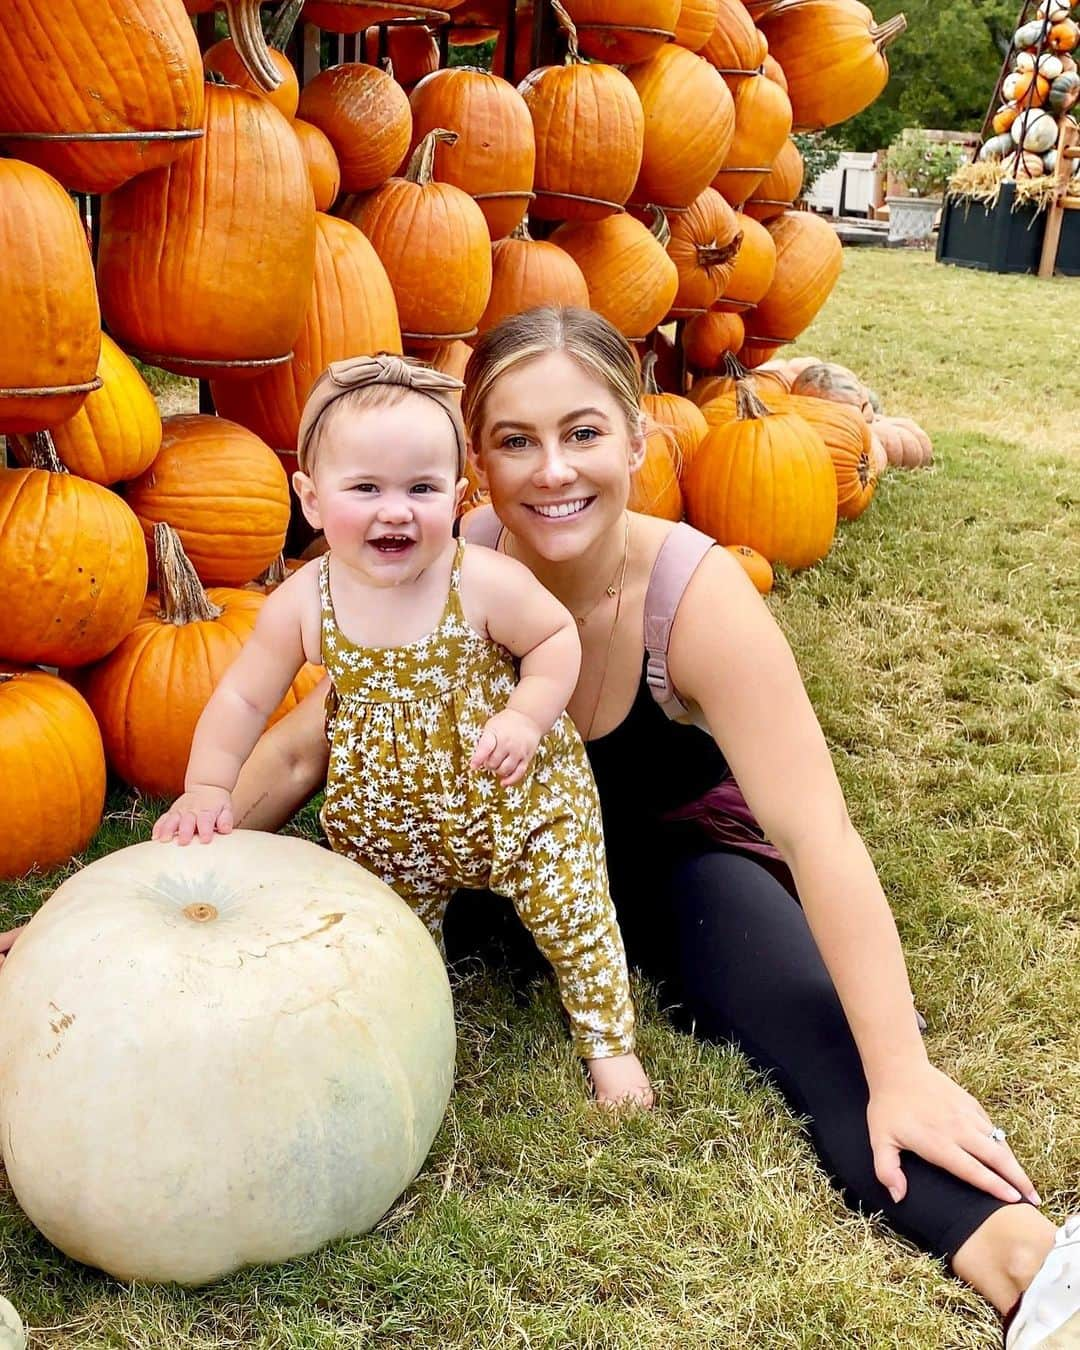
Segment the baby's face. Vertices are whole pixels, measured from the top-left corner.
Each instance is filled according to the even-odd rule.
[[[396,404],[357,411],[346,407],[328,410],[330,425],[324,427],[313,475],[314,505],[330,549],[375,586],[396,586],[414,581],[446,548],[466,482],[457,475],[457,451],[453,430],[445,412],[429,398],[412,393]]]

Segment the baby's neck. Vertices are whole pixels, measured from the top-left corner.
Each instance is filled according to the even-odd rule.
[[[378,648],[403,646],[425,637],[437,627],[445,609],[456,546],[456,540],[450,540],[434,561],[415,577],[396,584],[378,585],[358,568],[332,553],[329,565],[330,584],[336,623],[341,632],[357,645]]]

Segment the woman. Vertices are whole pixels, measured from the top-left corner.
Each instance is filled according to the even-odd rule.
[[[631,960],[668,985],[700,1037],[734,1041],[775,1080],[808,1127],[821,1159],[850,1202],[875,1213],[940,1257],[1011,1319],[1009,1350],[1080,1350],[1080,1287],[1064,1273],[1070,1258],[1080,1269],[1080,1219],[1058,1232],[1039,1212],[1032,1184],[980,1104],[929,1063],[918,1031],[898,935],[872,864],[847,812],[824,741],[785,639],[734,558],[718,547],[704,555],[676,606],[666,672],[680,699],[712,733],[668,719],[649,686],[642,629],[646,594],[660,548],[676,526],[626,511],[631,474],[644,458],[638,369],[630,347],[605,321],[583,310],[538,310],[506,321],[481,339],[469,364],[463,408],[475,458],[502,529],[481,511],[463,531],[522,560],[578,619],[583,648],[582,675],[568,709],[586,740],[600,791],[612,889]],[[321,784],[327,761],[320,699],[309,699],[260,741],[233,795],[239,821],[251,828],[275,829]],[[719,844],[693,803],[733,775],[765,835],[790,869],[796,900],[746,833]]]

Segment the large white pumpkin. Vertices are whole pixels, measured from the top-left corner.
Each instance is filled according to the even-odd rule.
[[[16,944],[0,978],[0,1148],[15,1196],[38,1228],[66,1254],[124,1279],[203,1283],[249,1263],[285,1261],[337,1237],[366,1231],[383,1215],[421,1167],[446,1110],[456,1053],[451,995],[443,961],[424,926],[387,886],[347,859],[300,839],[239,831],[204,845],[145,843],[118,851],[78,872],[57,889]]]
[[[0,1295],[0,1350],[25,1350],[26,1342],[25,1332],[21,1319],[12,1304],[4,1297]]]

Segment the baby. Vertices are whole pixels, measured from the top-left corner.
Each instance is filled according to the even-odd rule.
[[[232,828],[231,790],[264,725],[305,660],[325,665],[332,681],[327,727],[332,754],[321,820],[331,846],[381,877],[416,911],[439,943],[446,906],[456,888],[488,888],[509,898],[555,971],[578,1053],[586,1062],[597,1100],[653,1102],[649,1082],[633,1050],[634,1021],[624,951],[608,889],[598,798],[582,742],[564,710],[579,676],[580,646],[574,619],[524,566],[494,551],[455,540],[452,529],[464,491],[465,434],[455,394],[461,382],[406,358],[384,355],[336,362],[316,381],[302,415],[294,484],[307,520],[324,533],[329,552],[299,569],[265,600],[252,636],[217,688],[196,727],[183,794],[154,826],[154,839],[207,842]]]

